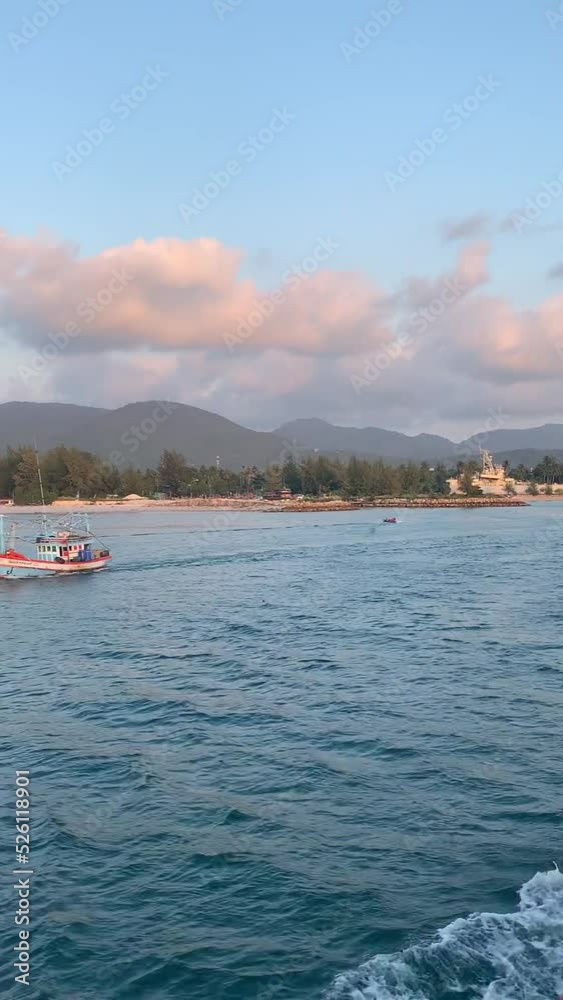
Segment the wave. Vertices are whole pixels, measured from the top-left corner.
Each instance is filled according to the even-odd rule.
[[[516,913],[475,913],[464,919],[457,919],[440,931],[428,945],[410,947],[399,953],[377,956],[354,971],[339,976],[326,996],[326,1000],[458,1000],[556,1000],[563,992],[563,875],[556,866],[554,870],[538,873],[519,890],[520,902]]]

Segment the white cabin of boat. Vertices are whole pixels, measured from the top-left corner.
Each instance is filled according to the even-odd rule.
[[[63,531],[51,534],[42,534],[36,538],[37,554],[37,559],[41,561],[63,563],[84,563],[110,556],[109,550],[101,550],[94,548],[91,536]]]

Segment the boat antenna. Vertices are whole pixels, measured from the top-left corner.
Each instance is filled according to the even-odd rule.
[[[36,438],[34,438],[34,443],[38,477],[42,507],[42,520],[43,532],[46,533],[47,527],[47,516],[44,491],[38,447]]]

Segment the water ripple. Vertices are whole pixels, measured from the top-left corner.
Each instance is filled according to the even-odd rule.
[[[551,516],[540,505],[519,511],[411,511],[391,531],[377,532],[378,512],[365,511],[313,521],[306,515],[242,515],[231,529],[211,531],[200,513],[177,514],[168,526],[162,512],[104,516],[116,561],[112,571],[62,585],[1,583],[1,648],[9,651],[1,675],[3,789],[10,789],[15,768],[31,767],[33,787],[34,935],[32,1000],[314,1000],[545,1000],[563,993],[563,878],[548,866],[558,856],[562,819],[560,795],[561,644],[560,566],[541,530]],[[4,790],[0,803],[5,830],[13,828],[13,796]],[[12,953],[14,929],[0,931],[5,954]]]

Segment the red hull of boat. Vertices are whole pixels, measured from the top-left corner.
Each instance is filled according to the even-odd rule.
[[[102,569],[111,561],[111,556],[80,563],[79,562],[59,563],[48,561],[31,559],[19,554],[10,555],[4,554],[0,555],[0,573],[3,569],[10,570],[18,569],[27,571],[31,570],[54,573],[72,573],[89,572]]]

